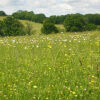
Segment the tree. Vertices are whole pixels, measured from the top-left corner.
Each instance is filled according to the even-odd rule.
[[[56,15],[48,17],[53,20],[55,24],[63,24],[65,19],[67,15],[55,16]]]
[[[41,28],[41,32],[45,34],[49,34],[54,32],[55,33],[59,32],[58,31],[58,30],[51,19],[46,19],[43,23],[43,27]]]
[[[94,24],[87,24],[85,27],[86,30],[89,31],[96,30],[97,28],[98,27]]]
[[[0,16],[7,16],[7,15],[4,11],[0,11]]]
[[[3,21],[0,21],[0,36],[3,36],[3,28],[4,24],[3,26]]]
[[[91,24],[100,25],[100,14],[87,14],[86,13],[85,18],[87,18],[88,23]]]
[[[0,26],[1,29],[0,32],[2,36],[10,36],[21,35],[25,34],[24,33],[23,29],[24,31],[24,26],[16,19],[10,16],[6,18],[1,22],[0,23],[1,23]],[[2,27],[1,25],[2,23]]]
[[[18,19],[24,20],[28,20],[32,21],[32,17],[34,16],[34,12],[33,11],[27,12],[29,11],[24,11],[20,10],[12,14],[12,16]]]
[[[43,22],[46,18],[47,17],[43,14],[35,14],[34,19],[34,21],[39,23],[43,23]]]
[[[43,22],[46,17],[44,14],[34,14],[34,12],[33,11],[27,12],[29,11],[24,11],[20,10],[12,14],[12,16],[18,19],[24,20],[35,21],[33,22],[43,23]]]
[[[70,32],[79,31],[84,31],[85,29],[84,28],[86,24],[84,17],[80,14],[75,14],[71,15],[68,15],[64,22],[64,26],[66,30],[66,31]]]

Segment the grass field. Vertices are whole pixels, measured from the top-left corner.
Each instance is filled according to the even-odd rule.
[[[72,33],[61,33],[57,34],[45,35],[36,34],[29,36],[7,37],[0,37],[0,100],[100,100],[100,32],[98,31],[92,31],[94,32]],[[41,26],[42,25],[35,24],[31,23],[33,24],[35,29],[38,27],[36,33],[38,33]]]

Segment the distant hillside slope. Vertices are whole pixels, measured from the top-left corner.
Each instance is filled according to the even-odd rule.
[[[4,16],[0,16],[0,20],[2,20],[7,17]]]
[[[25,20],[20,20],[22,24],[23,23],[25,25],[27,24],[25,23],[30,23],[36,32],[36,33],[40,33],[40,30],[42,26],[42,24],[37,23]],[[2,20],[7,17],[0,16],[0,20]]]
[[[41,30],[42,24],[29,21],[25,20],[19,20],[25,25],[27,24],[25,23],[30,23],[32,25],[33,29],[33,31],[34,29],[36,33],[39,34],[41,33]],[[59,25],[61,24],[57,25],[56,25],[59,29],[60,31],[64,31],[64,29],[63,25]],[[0,20],[2,20],[7,17],[1,16],[0,15]]]

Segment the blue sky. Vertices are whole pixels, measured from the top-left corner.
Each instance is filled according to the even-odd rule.
[[[23,10],[34,11],[36,13],[43,13],[47,16],[54,15],[61,15],[71,13],[84,13],[82,14],[89,13],[100,13],[100,0],[0,0],[0,10],[2,10],[6,12],[8,14],[10,14],[18,10]]]

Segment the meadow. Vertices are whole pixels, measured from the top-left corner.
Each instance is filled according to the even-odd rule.
[[[100,100],[100,31],[87,32],[77,33],[62,33],[47,35],[42,35],[39,33],[40,31],[41,24],[39,24],[31,23],[33,24],[37,34],[36,34],[29,36],[4,37],[0,37],[0,100]],[[58,27],[62,27],[60,26],[58,25]]]

